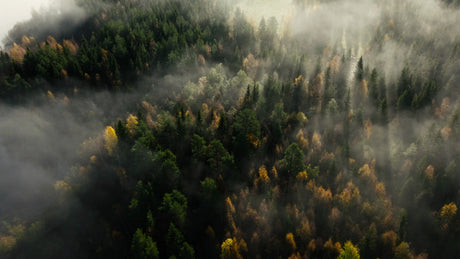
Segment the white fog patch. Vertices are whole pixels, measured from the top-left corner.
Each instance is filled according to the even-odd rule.
[[[240,0],[236,6],[238,8],[243,11],[248,19],[257,25],[263,17],[266,20],[274,16],[280,25],[288,16],[290,16],[294,8],[294,5],[292,0],[281,1],[277,0]]]
[[[14,1],[2,1],[2,8],[0,8],[0,15],[1,19],[0,26],[0,39],[4,39],[7,35],[9,30],[13,28],[16,23],[25,21],[31,18],[34,11],[38,11],[42,9],[48,8],[50,6],[51,0],[16,0]],[[2,44],[0,40],[0,47]]]

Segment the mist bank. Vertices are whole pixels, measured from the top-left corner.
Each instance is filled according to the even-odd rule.
[[[39,10],[41,5],[42,7],[50,1],[46,0],[38,1],[25,0],[17,1],[9,2],[7,6],[5,3],[0,11],[0,15],[2,18],[2,23],[0,26],[0,42],[4,43],[3,40],[7,35],[9,30],[11,30],[16,23],[30,19],[32,15],[31,14],[32,10]]]
[[[1,220],[17,217],[25,219],[34,218],[55,201],[54,187],[57,181],[78,170],[77,164],[88,159],[93,154],[97,153],[98,145],[101,141],[105,125],[116,119],[125,117],[128,111],[134,109],[139,101],[139,95],[133,93],[87,92],[80,90],[79,92],[68,96],[46,92],[29,96],[30,101],[17,105],[0,104],[0,118],[2,122],[0,126],[0,164],[1,178],[0,185],[1,193],[0,208]]]
[[[23,36],[32,37],[42,42],[47,36],[52,35],[59,39],[66,38],[79,37],[78,31],[82,32],[82,28],[78,29],[86,21],[91,13],[81,5],[85,1],[73,0],[44,0],[41,4],[37,2],[26,4],[25,5],[20,2],[15,3],[9,8],[4,8],[5,11],[9,11],[8,15],[12,15],[11,20],[20,18],[23,20],[14,20],[16,23],[7,23],[4,25],[10,27],[4,28],[0,40],[5,49],[7,50],[13,47],[13,43],[21,43]],[[28,17],[25,15],[21,15],[21,13],[31,13]],[[19,6],[15,6],[17,3]]]

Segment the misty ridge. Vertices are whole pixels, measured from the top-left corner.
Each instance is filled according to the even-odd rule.
[[[0,53],[0,257],[5,258],[295,258],[454,258],[459,254],[460,230],[460,98],[460,34],[458,1],[374,0],[294,0],[290,1],[204,0],[60,0],[49,9],[34,13],[31,20],[17,24],[3,41],[5,47]]]

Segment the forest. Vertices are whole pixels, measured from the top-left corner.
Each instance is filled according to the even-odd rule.
[[[0,49],[0,258],[395,258],[456,258],[460,253],[460,40],[460,2],[456,0],[294,0],[282,4],[278,0],[69,0],[73,6],[64,10],[45,10],[11,28]]]

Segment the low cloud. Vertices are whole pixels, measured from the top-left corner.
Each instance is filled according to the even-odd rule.
[[[87,159],[91,154],[81,152],[95,152],[87,147],[82,149],[82,142],[91,137],[101,135],[105,126],[111,124],[114,120],[126,118],[126,114],[138,100],[136,94],[114,94],[106,92],[99,92],[91,95],[81,94],[75,97],[57,96],[53,98],[44,95],[32,98],[33,103],[13,106],[0,104],[0,168],[0,221],[11,216],[17,216],[25,218],[35,215],[52,202],[55,182],[64,178],[81,159]]]
[[[14,42],[20,42],[22,36],[32,36],[39,39],[43,39],[50,35],[56,38],[63,37],[73,37],[66,34],[76,27],[82,24],[86,19],[88,14],[81,7],[76,4],[75,0],[21,0],[9,2],[0,12],[2,19],[2,23],[0,26],[0,41],[7,50]]]

